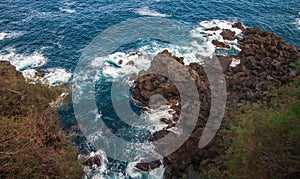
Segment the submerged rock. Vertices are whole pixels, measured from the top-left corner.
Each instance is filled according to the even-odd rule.
[[[206,29],[206,31],[215,31],[220,30],[220,27],[216,26],[217,27],[214,27]]]

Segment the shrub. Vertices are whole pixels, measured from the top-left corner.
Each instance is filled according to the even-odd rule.
[[[76,147],[72,146],[66,136],[61,130],[56,109],[51,108],[49,103],[57,98],[62,91],[62,88],[53,88],[40,84],[28,84],[25,80],[13,67],[5,62],[0,62],[0,129],[0,178],[81,178],[83,175],[83,170],[77,158],[77,151]]]
[[[236,118],[237,122],[233,123],[230,130],[227,133],[227,139],[233,141],[225,156],[225,164],[227,168],[228,177],[237,178],[295,178],[300,177],[300,101],[300,85],[299,81],[279,90],[277,96],[269,106],[262,104],[254,104],[247,106],[248,110],[245,114],[241,114]]]

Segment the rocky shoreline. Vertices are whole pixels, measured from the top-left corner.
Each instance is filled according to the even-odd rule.
[[[272,97],[269,90],[273,87],[279,87],[292,81],[300,73],[291,65],[299,59],[299,50],[295,47],[288,44],[280,37],[271,32],[261,30],[259,27],[251,28],[244,28],[241,23],[236,23],[231,26],[240,29],[243,34],[236,34],[228,29],[223,29],[221,34],[224,40],[232,40],[236,39],[242,50],[236,55],[220,56],[216,58],[220,61],[227,85],[227,106],[225,116],[221,128],[228,128],[231,119],[230,112],[246,101],[253,102],[269,101]],[[209,145],[202,149],[198,149],[198,143],[210,113],[211,98],[210,85],[204,69],[205,66],[211,66],[215,59],[208,58],[204,60],[204,64],[192,63],[188,65],[184,65],[183,58],[173,56],[166,50],[157,55],[155,58],[160,59],[167,58],[175,60],[181,64],[190,73],[196,84],[198,89],[201,108],[198,118],[197,124],[192,134],[184,144],[172,154],[164,158],[163,164],[165,165],[165,178],[181,177],[183,174],[190,175],[190,173],[195,171],[199,172],[203,166],[204,161],[211,160],[225,152],[228,145],[225,145],[222,136],[218,135],[211,141]],[[145,75],[142,71],[135,82],[133,90],[133,98],[149,108],[149,101],[153,95],[161,95],[167,100],[166,104],[170,105],[175,112],[172,119],[160,119],[169,126],[163,130],[155,132],[149,140],[153,142],[167,135],[171,131],[167,129],[175,127],[179,119],[180,110],[185,107],[180,105],[180,95],[177,88],[170,80],[163,76],[155,74],[149,74]],[[169,64],[163,64],[167,66],[161,66],[161,64],[152,63],[149,69],[167,69],[168,73],[172,73],[173,67]],[[223,48],[231,48],[225,43],[214,40],[212,42],[216,47]],[[220,30],[219,26],[207,30],[213,31]],[[234,66],[235,61],[239,61]],[[185,79],[181,79],[183,84]]]
[[[299,50],[295,47],[288,44],[280,37],[271,32],[263,31],[259,27],[251,28],[244,28],[241,23],[235,23],[231,27],[240,29],[243,34],[238,34],[228,29],[221,29],[217,26],[206,30],[213,31],[222,30],[221,36],[226,40],[230,41],[237,40],[241,50],[237,55],[219,56],[216,58],[208,58],[204,59],[203,63],[193,63],[185,65],[182,57],[173,56],[170,52],[166,50],[158,54],[155,58],[160,59],[168,58],[177,62],[188,72],[196,84],[199,95],[201,106],[196,126],[192,134],[184,144],[173,153],[164,158],[163,161],[156,159],[149,162],[146,158],[137,163],[135,167],[143,171],[149,171],[164,165],[165,169],[164,178],[182,177],[184,174],[191,177],[193,172],[200,172],[203,167],[225,152],[228,146],[220,134],[216,135],[214,139],[203,149],[198,149],[198,143],[209,116],[211,103],[211,86],[205,71],[204,67],[214,68],[214,61],[218,59],[223,69],[216,69],[216,71],[222,70],[225,76],[227,91],[227,104],[225,116],[220,129],[228,128],[231,121],[232,115],[229,113],[245,102],[253,102],[270,101],[273,97],[269,90],[273,87],[279,87],[293,81],[300,73],[291,65],[299,59]],[[180,114],[182,110],[191,108],[194,103],[193,99],[187,106],[181,106],[181,97],[177,87],[171,80],[161,75],[155,74],[147,74],[143,71],[141,71],[134,83],[132,97],[143,105],[152,108],[156,108],[161,105],[168,104],[172,112],[172,118],[160,118],[161,122],[168,125],[164,129],[156,132],[148,140],[154,143],[171,132],[176,128],[180,118]],[[0,66],[1,78],[6,81],[13,81],[19,79],[25,81],[21,73],[17,71],[9,62],[0,62]],[[89,167],[93,170],[101,166],[104,160],[100,154],[96,154],[86,158],[83,164]],[[148,70],[154,69],[163,71],[167,66],[167,73],[172,74],[176,71],[176,67],[166,63],[162,66],[158,63],[153,62]],[[225,42],[216,40],[211,41],[217,48],[226,49],[233,48]],[[151,98],[156,95],[162,96],[166,99],[165,103],[158,98]],[[11,89],[12,96],[19,96],[18,91]],[[187,79],[181,79],[181,83],[185,84]],[[27,96],[21,96],[21,102]],[[10,110],[5,108],[4,112]],[[63,139],[66,136],[59,136]],[[187,86],[186,91],[190,90]],[[219,165],[214,162],[213,165]]]

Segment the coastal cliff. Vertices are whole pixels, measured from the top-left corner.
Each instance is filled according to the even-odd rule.
[[[55,102],[63,90],[58,87],[53,88],[40,84],[29,84],[19,71],[7,61],[0,61],[0,141],[0,178],[79,178],[83,176],[83,170],[78,160],[76,147],[72,146],[69,140],[62,130],[60,125],[58,113],[55,108],[51,107],[51,102]]]
[[[283,87],[286,94],[281,98],[286,98],[279,107],[273,109],[273,113],[277,111],[286,112],[284,108],[289,108],[289,100],[296,104],[296,112],[299,111],[299,94],[292,91],[298,86],[296,82],[299,78],[299,69],[296,68],[299,61],[299,50],[295,47],[288,44],[280,37],[271,32],[264,31],[259,28],[245,28],[239,23],[231,25],[241,30],[243,35],[238,35],[225,28],[221,34],[223,38],[231,41],[236,39],[242,50],[237,54],[204,59],[203,63],[193,63],[185,65],[182,57],[176,57],[166,50],[158,54],[155,58],[160,59],[168,58],[177,62],[189,72],[197,87],[201,104],[200,110],[196,126],[188,140],[178,149],[173,153],[165,157],[163,161],[155,160],[150,162],[142,161],[136,164],[136,168],[146,172],[164,165],[165,169],[164,178],[192,178],[201,176],[206,177],[224,177],[237,176],[229,172],[230,168],[223,160],[227,157],[226,153],[230,153],[230,158],[237,158],[233,153],[238,151],[230,147],[238,145],[230,140],[239,137],[238,133],[243,130],[248,130],[247,125],[243,124],[243,128],[237,132],[233,130],[242,125],[238,119],[252,120],[250,116],[243,117],[247,111],[263,109],[273,105],[274,101],[279,100],[273,91]],[[39,178],[43,177],[56,178],[80,178],[84,175],[82,167],[77,158],[78,153],[76,147],[72,146],[68,138],[61,129],[56,110],[50,105],[57,100],[62,92],[60,87],[51,88],[41,84],[29,84],[24,78],[9,62],[0,61],[0,80],[1,84],[0,123],[1,127],[0,140],[1,164],[0,175],[6,178],[15,177],[28,177]],[[139,76],[134,83],[133,92],[133,98],[145,106],[159,106],[161,102],[149,104],[150,98],[154,95],[159,94],[165,98],[173,111],[172,118],[165,118],[159,119],[168,127],[152,134],[148,141],[154,142],[170,133],[177,125],[180,119],[180,113],[183,108],[187,109],[194,105],[194,100],[184,107],[180,105],[181,100],[179,91],[171,80],[163,76],[155,74],[147,74],[140,72]],[[199,141],[210,114],[211,98],[211,86],[204,68],[214,68],[215,59],[220,62],[222,69],[214,69],[218,72],[223,71],[227,86],[227,105],[224,119],[220,131],[206,147],[202,149],[198,148]],[[266,173],[265,177],[274,176],[288,176],[292,177],[299,176],[299,161],[298,144],[296,140],[300,133],[294,132],[288,138],[292,146],[284,150],[279,150],[281,154],[287,151],[292,153],[290,160],[279,162],[266,171],[260,170]],[[101,165],[101,156],[96,154],[82,163],[92,168]],[[167,63],[163,65],[153,62],[149,69],[163,70],[167,65],[169,74],[174,74],[175,67]],[[231,48],[228,44],[215,40],[211,42],[217,47],[223,49]],[[272,164],[274,156],[263,157],[268,159],[259,169]],[[299,125],[299,121],[287,118],[283,124],[295,123],[295,128]],[[279,135],[288,129],[273,129]],[[282,168],[275,166],[283,163],[289,165]],[[210,29],[210,31],[220,30],[219,26]],[[286,138],[281,138],[282,146]],[[274,175],[268,175],[268,171],[272,171]],[[260,106],[255,108],[248,103]],[[180,81],[185,84],[186,78]],[[262,121],[269,118],[265,117],[260,120]],[[248,137],[242,142],[248,142]],[[186,91],[190,90],[187,86]],[[275,141],[267,141],[271,143]]]
[[[224,119],[220,130],[229,130],[237,117],[236,112],[240,110],[240,106],[248,102],[269,105],[274,99],[274,93],[270,92],[293,82],[300,77],[295,65],[299,59],[299,52],[297,48],[288,44],[280,37],[271,32],[263,31],[259,27],[251,28],[245,28],[239,23],[231,25],[242,30],[242,35],[238,36],[233,32],[225,28],[222,33],[223,39],[231,40],[237,39],[240,46],[241,50],[237,55],[223,56],[214,59],[208,58],[204,60],[203,64],[195,63],[184,65],[183,58],[173,56],[166,50],[157,55],[154,59],[162,59],[167,58],[175,60],[180,63],[190,74],[198,88],[199,96],[201,107],[196,127],[187,141],[178,149],[170,155],[164,158],[165,172],[165,178],[201,176],[205,169],[213,166],[215,168],[224,168],[220,161],[214,162],[212,160],[225,154],[231,143],[224,139],[229,136],[222,136],[219,132],[206,148],[199,149],[198,144],[204,128],[210,114],[211,96],[210,85],[204,69],[205,67],[212,68],[215,59],[220,61],[227,85],[227,105]],[[160,75],[140,73],[139,77],[135,82],[133,90],[133,98],[145,105],[149,107],[149,101],[151,96],[158,94],[163,96],[174,111],[173,119],[162,119],[160,120],[170,125],[165,129],[154,133],[150,141],[155,141],[165,136],[172,131],[168,130],[176,125],[179,119],[180,111],[187,106],[180,106],[180,94],[172,81]],[[163,64],[166,66],[153,62],[149,69],[167,69],[167,74],[172,74],[174,69],[171,64]],[[223,42],[216,41],[211,42],[219,48],[231,48]],[[281,173],[275,176],[295,176],[295,173],[286,171]],[[220,27],[213,27],[210,31],[220,30]],[[238,61],[238,64],[232,65],[234,61]],[[181,79],[183,84],[185,79]],[[295,153],[295,157],[300,156]],[[185,89],[189,90],[188,85]],[[190,103],[193,104],[192,98]],[[294,148],[294,151],[298,149]]]

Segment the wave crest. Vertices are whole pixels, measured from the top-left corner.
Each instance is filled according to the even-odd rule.
[[[136,10],[136,14],[137,13],[141,15],[146,16],[161,17],[167,17],[171,15],[169,15],[160,13],[154,10],[151,10],[147,7],[143,7],[141,8]]]

